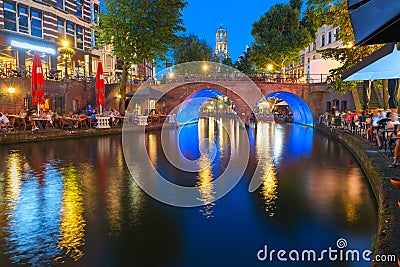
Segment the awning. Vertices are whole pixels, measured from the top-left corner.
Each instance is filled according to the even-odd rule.
[[[391,43],[384,46],[370,55],[342,74],[342,79],[345,81],[372,80],[387,79],[391,79],[400,78],[400,52],[395,44]]]
[[[356,45],[365,45],[376,44],[391,43],[400,41],[399,31],[400,33],[400,1],[396,0],[348,0],[348,6],[349,14],[354,32]]]
[[[131,92],[126,95],[128,97],[132,97],[140,99],[165,99],[163,100],[169,99],[173,99],[173,97],[150,87],[146,87],[146,88],[138,90],[134,92]]]

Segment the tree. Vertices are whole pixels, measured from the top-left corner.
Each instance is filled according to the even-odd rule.
[[[253,65],[250,61],[250,49],[251,48],[247,47],[245,52],[241,55],[239,57],[237,61],[235,62],[234,67],[238,70],[246,74],[253,74],[255,73],[255,69]]]
[[[132,64],[142,64],[145,60],[149,62],[157,60],[162,60],[171,47],[175,47],[179,42],[180,38],[178,37],[177,33],[184,31],[182,16],[182,9],[188,4],[182,0],[154,0],[150,1],[146,0],[121,0],[117,1],[111,0],[105,0],[104,5],[107,11],[100,15],[99,25],[94,28],[97,38],[97,43],[96,48],[101,48],[107,44],[111,44],[113,54],[124,61],[119,92],[125,100],[128,71]],[[120,110],[124,113],[124,106],[120,104]]]
[[[355,41],[350,19],[347,8],[347,0],[308,0],[306,4],[307,7],[305,13],[305,22],[315,33],[323,24],[333,25],[334,28],[339,27],[340,30],[335,37],[336,39],[341,41],[345,46],[340,48],[330,48],[318,51],[321,53],[324,58],[332,58],[342,63],[341,67],[331,70],[330,73],[333,78],[333,82],[329,84],[328,89],[332,89],[339,92],[344,93],[355,86],[355,82],[344,82],[341,78],[341,74],[353,66],[363,58],[367,56],[380,47],[380,45],[364,46],[353,47],[354,41]]]
[[[277,68],[281,73],[284,80],[286,78],[285,71],[285,67],[294,61],[299,61],[299,52],[310,43],[311,39],[309,32],[306,28],[302,27],[300,23],[300,12],[297,8],[293,8],[292,4],[278,4],[271,7],[270,10],[260,17],[259,21],[253,23],[252,34],[256,42],[252,43],[250,58],[258,67],[265,68],[267,64],[271,64]]]
[[[302,0],[290,0],[290,2],[289,3],[292,8],[295,9],[299,10],[299,12],[300,12],[303,2]]]
[[[173,57],[174,59],[174,63],[177,64],[195,61],[209,61],[212,51],[212,49],[209,45],[205,39],[199,39],[199,37],[193,34],[191,34],[183,37],[181,43],[174,51]]]

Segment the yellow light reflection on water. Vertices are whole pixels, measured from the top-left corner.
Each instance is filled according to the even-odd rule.
[[[202,154],[198,162],[198,165],[200,170],[198,175],[198,179],[197,186],[199,190],[200,196],[201,197],[197,199],[203,202],[203,206],[200,211],[205,216],[208,218],[212,217],[213,209],[215,205],[214,200],[215,191],[214,190],[214,184],[212,183],[213,177],[210,160],[206,154]]]
[[[275,215],[276,200],[278,196],[278,190],[277,192],[278,183],[276,175],[276,171],[274,166],[273,163],[265,161],[263,168],[263,181],[261,189],[261,194],[263,197],[265,204],[265,209],[269,216],[272,217]]]
[[[21,189],[21,164],[22,164],[20,155],[16,153],[12,153],[8,155],[7,162],[6,161],[7,169],[7,195],[6,197],[8,202],[12,207],[10,208],[14,208],[15,202],[19,197]]]
[[[148,153],[149,157],[152,162],[157,162],[157,143],[155,134],[149,134],[148,137]]]
[[[58,245],[61,249],[65,250],[65,254],[71,257],[75,261],[79,260],[85,253],[80,249],[85,243],[85,229],[86,223],[83,215],[84,209],[82,191],[80,183],[80,177],[75,167],[69,166],[63,171],[64,181],[64,186],[63,203],[61,211],[60,236]]]

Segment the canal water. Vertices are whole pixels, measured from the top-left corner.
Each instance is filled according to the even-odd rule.
[[[261,262],[256,255],[267,246],[268,250],[314,250],[318,252],[332,248],[337,250],[337,239],[344,239],[347,243],[346,248],[362,251],[371,248],[377,228],[377,208],[366,177],[352,155],[339,144],[304,126],[263,123],[242,130],[236,121],[222,119],[212,120],[202,119],[199,123],[187,126],[180,136],[179,142],[187,158],[203,157],[195,143],[206,137],[213,140],[216,147],[215,159],[200,158],[201,171],[195,173],[179,171],[168,162],[161,148],[161,132],[137,133],[137,139],[145,142],[150,160],[158,170],[172,180],[182,184],[206,185],[199,194],[204,206],[192,208],[173,207],[159,202],[143,192],[132,178],[124,160],[121,136],[112,136],[0,146],[0,266],[142,266],[170,266],[174,267],[199,266],[370,266],[369,262],[332,262],[326,256],[323,262],[280,262],[276,256]],[[213,202],[214,192],[211,182],[225,169],[231,156],[240,152],[231,139],[240,131],[247,131],[250,147],[249,163],[241,180],[227,195]],[[259,179],[263,182],[255,192],[249,194],[249,185],[252,179]],[[171,129],[169,134],[173,136],[178,129]],[[139,165],[136,175],[141,173]]]

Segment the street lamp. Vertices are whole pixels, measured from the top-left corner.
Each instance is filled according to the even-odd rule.
[[[64,62],[65,60],[64,64],[65,78],[68,78],[68,74],[67,59],[67,54],[64,54]],[[62,43],[63,48],[66,50],[68,49],[69,44],[68,40],[63,40]]]
[[[202,67],[204,71],[205,75],[205,79],[206,77],[206,73],[208,69],[209,68],[207,64],[204,64]]]
[[[267,67],[268,72],[271,72],[273,69],[273,65],[272,64],[268,64]]]
[[[75,52],[74,49],[69,47],[69,41],[65,39],[61,41],[61,46],[59,49],[60,54],[64,57],[65,78],[68,78],[68,69],[67,62],[68,58],[72,56]]]
[[[13,87],[9,87],[8,89],[8,93],[9,92],[11,96],[10,97],[13,105],[14,113],[16,113],[15,102],[14,96],[15,90],[15,88]]]

